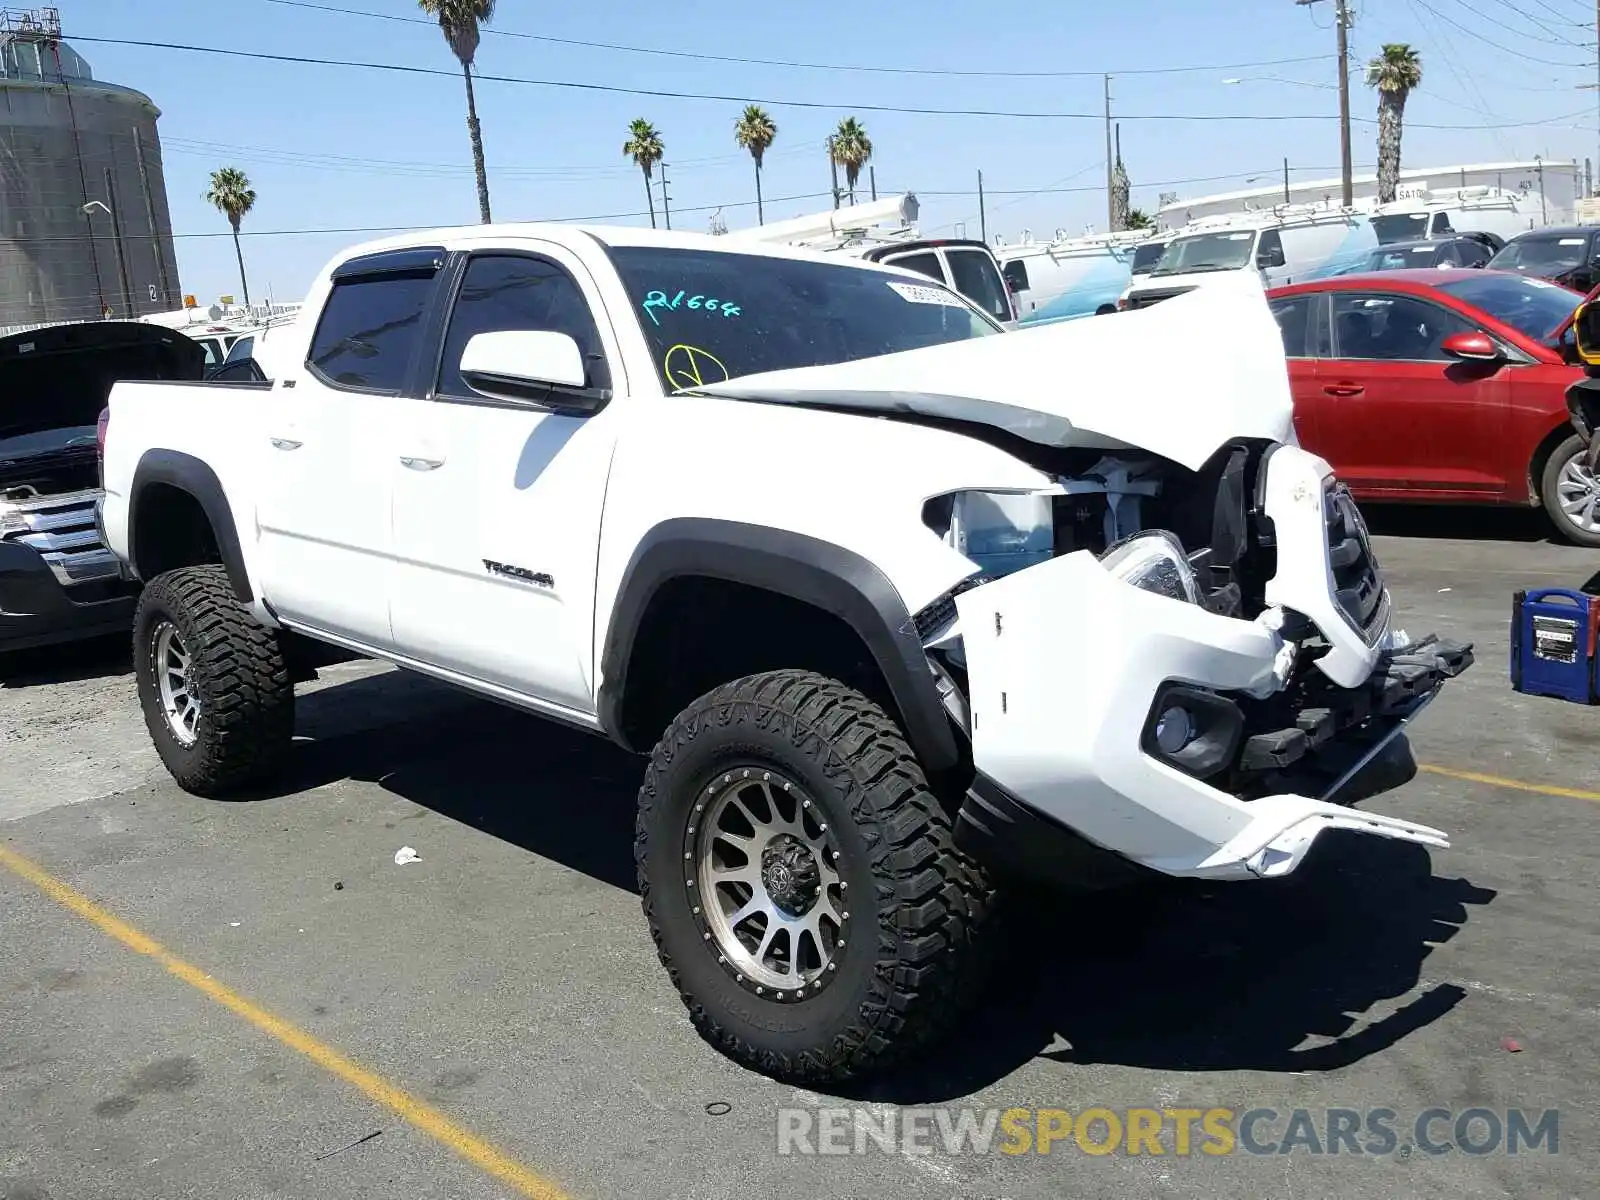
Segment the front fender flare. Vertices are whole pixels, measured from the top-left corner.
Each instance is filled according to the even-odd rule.
[[[624,748],[637,752],[649,748],[632,745],[622,722],[624,692],[635,639],[653,597],[666,582],[683,576],[703,576],[756,587],[793,598],[838,616],[861,638],[883,676],[898,707],[906,736],[926,771],[943,771],[959,765],[960,751],[909,612],[890,580],[869,560],[838,545],[786,530],[707,518],[676,518],[659,523],[640,541],[624,573],[602,651],[597,707],[602,728]]]
[[[150,449],[143,454],[136,468],[129,494],[128,519],[128,546],[129,566],[138,579],[148,582],[148,577],[140,567],[138,534],[141,503],[152,485],[166,485],[188,494],[199,504],[210,525],[236,598],[249,605],[254,599],[232,510],[219,478],[209,465],[192,455],[165,449]]]

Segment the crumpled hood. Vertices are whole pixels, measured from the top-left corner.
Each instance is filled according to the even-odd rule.
[[[1293,442],[1293,401],[1280,331],[1259,281],[1246,272],[1231,272],[1202,288],[1139,310],[1046,325],[857,361],[742,376],[694,391],[737,399],[936,418],[987,425],[1047,446],[1104,446],[1108,443],[1143,449],[1196,470],[1227,440],[1243,437]]]

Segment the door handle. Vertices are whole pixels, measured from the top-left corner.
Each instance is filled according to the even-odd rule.
[[[1326,395],[1338,397],[1349,397],[1361,395],[1365,390],[1363,385],[1352,383],[1327,384],[1322,389]]]
[[[298,449],[304,444],[301,441],[288,438],[277,437],[275,436],[270,438],[271,444],[277,449],[287,451]]]
[[[413,456],[401,456],[400,461],[403,465],[412,470],[431,471],[443,465],[444,459],[432,459]]]

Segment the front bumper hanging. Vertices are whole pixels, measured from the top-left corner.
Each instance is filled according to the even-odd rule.
[[[974,761],[979,776],[964,824],[996,827],[1001,810],[1020,809],[1090,846],[1162,874],[1226,879],[1272,877],[1294,870],[1323,831],[1343,828],[1445,849],[1446,833],[1408,820],[1354,810],[1347,802],[1446,681],[1472,665],[1472,647],[1431,637],[1401,644],[1384,624],[1342,639],[1337,681],[1322,665],[1331,653],[1323,622],[1312,623],[1275,607],[1255,621],[1233,618],[1128,585],[1109,574],[1092,554],[1070,553],[957,595]],[[1309,563],[1315,580],[1328,579],[1325,555]],[[1302,662],[1285,676],[1284,648]],[[1167,740],[1173,724],[1185,729],[1182,738]],[[1284,582],[1308,591],[1305,578]]]

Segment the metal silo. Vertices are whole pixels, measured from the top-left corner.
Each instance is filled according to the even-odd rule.
[[[130,315],[175,309],[182,303],[157,130],[159,111],[149,97],[134,89],[95,80],[88,63],[62,41],[59,11],[45,8],[26,11],[0,10],[0,326]]]

